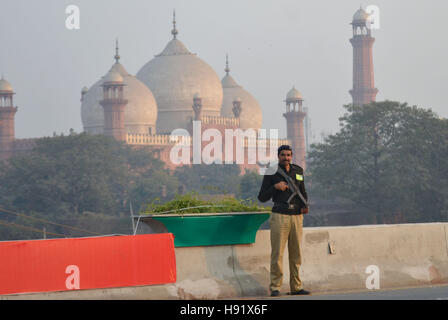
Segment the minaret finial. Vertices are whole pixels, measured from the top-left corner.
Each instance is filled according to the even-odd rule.
[[[115,47],[116,52],[115,57],[114,57],[116,61],[116,63],[119,63],[120,56],[119,54],[119,50],[118,37],[116,40],[116,49]]]
[[[230,69],[229,67],[228,54],[226,54],[226,67],[225,69],[226,75],[229,75]]]
[[[175,11],[173,8],[173,28],[171,32],[173,36],[173,40],[174,38],[175,40],[178,33],[177,29],[176,28],[176,18]]]

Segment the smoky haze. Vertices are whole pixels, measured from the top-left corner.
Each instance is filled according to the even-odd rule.
[[[86,1],[17,0],[3,1],[0,13],[0,36],[2,47],[0,54],[0,71],[11,84],[15,92],[15,105],[20,106],[15,118],[17,138],[50,136],[54,133],[68,133],[71,127],[77,132],[83,131],[80,113],[80,93],[83,86],[90,87],[106,73],[114,62],[115,39],[119,38],[121,62],[130,74],[135,75],[142,66],[162,50],[171,38],[172,10],[176,10],[178,37],[188,48],[211,66],[221,78],[225,75],[225,54],[229,54],[231,75],[259,101],[263,111],[263,128],[279,128],[281,137],[286,137],[286,121],[282,115],[285,110],[285,95],[294,86],[301,92],[308,108],[315,141],[320,141],[322,133],[335,133],[339,127],[338,119],[344,112],[342,105],[352,103],[349,91],[352,87],[352,49],[349,39],[353,35],[350,23],[353,15],[360,5],[360,1],[308,1],[286,0],[268,1],[242,0],[210,1],[203,0],[191,1],[104,0]],[[394,100],[433,109],[439,116],[448,117],[445,94],[448,85],[446,26],[448,1],[397,1],[362,2],[363,8],[375,4],[380,10],[380,29],[372,32],[375,42],[373,48],[375,85],[379,90],[377,101]],[[80,30],[68,30],[65,25],[67,6],[74,4],[80,8]]]

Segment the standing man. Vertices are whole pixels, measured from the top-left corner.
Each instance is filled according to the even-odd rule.
[[[270,286],[271,296],[278,296],[282,285],[283,275],[282,266],[284,249],[287,241],[288,243],[290,278],[290,295],[307,295],[311,293],[303,289],[299,273],[299,269],[301,264],[301,243],[303,223],[303,214],[308,213],[308,205],[303,176],[303,169],[299,166],[291,163],[292,159],[292,148],[288,145],[283,145],[278,148],[278,170],[273,174],[264,176],[260,192],[257,198],[262,202],[266,202],[272,198],[274,203],[270,220],[271,238],[271,257]]]

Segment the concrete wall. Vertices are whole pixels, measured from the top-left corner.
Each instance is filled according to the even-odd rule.
[[[301,277],[306,289],[316,292],[324,292],[366,289],[366,284],[379,284],[380,289],[400,287],[448,283],[448,223],[432,223],[426,224],[376,225],[372,226],[338,227],[304,228],[302,247],[303,251],[303,264],[301,270]],[[268,295],[270,260],[270,230],[259,230],[254,244],[244,245],[176,248],[177,282],[169,285],[120,288],[0,296],[0,299],[209,299],[260,296]],[[284,257],[284,285],[282,289],[284,293],[289,291],[289,282],[287,257],[288,253],[286,247]],[[372,265],[378,268],[379,276],[372,282],[374,267],[367,268]]]

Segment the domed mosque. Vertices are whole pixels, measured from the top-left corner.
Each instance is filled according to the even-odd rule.
[[[157,102],[158,110],[157,133],[162,134],[170,134],[174,129],[181,128],[187,129],[190,120],[193,116],[192,104],[194,95],[197,93],[202,97],[202,116],[220,116],[223,96],[223,89],[218,76],[211,66],[210,66],[195,54],[191,53],[181,41],[177,37],[178,31],[176,27],[175,13],[174,13],[172,34],[173,38],[166,46],[163,51],[143,66],[137,74],[137,78],[147,85],[154,95]]]
[[[124,124],[126,133],[143,134],[155,134],[157,115],[157,104],[153,94],[149,88],[134,76],[128,73],[121,63],[119,62],[120,58],[118,50],[118,42],[117,40],[116,49],[115,62],[107,74],[99,80],[89,89],[83,88],[81,94],[81,115],[84,131],[93,134],[104,134],[104,109],[99,103],[103,96],[103,91],[101,87],[107,75],[116,73],[123,78],[124,88],[124,95],[128,101],[124,114]]]
[[[186,129],[191,136],[195,135],[193,121],[201,121],[201,134],[213,135],[213,144],[221,137],[226,144],[228,129],[234,130],[229,146],[233,151],[239,144],[244,150],[245,158],[244,163],[238,163],[244,168],[256,169],[267,158],[260,154],[259,146],[271,146],[268,137],[248,136],[253,134],[248,129],[260,129],[262,125],[262,111],[258,101],[231,77],[227,56],[226,62],[225,75],[221,81],[211,66],[189,50],[177,37],[178,33],[174,12],[173,19],[172,38],[161,52],[144,65],[135,76],[129,74],[120,62],[118,40],[116,44],[115,62],[107,73],[90,87],[83,87],[81,91],[81,116],[84,132],[91,134],[105,134],[132,146],[149,148],[168,168],[173,169],[180,164],[170,159],[173,146],[178,145],[180,140],[190,150],[194,150],[193,142],[199,140],[174,138],[170,134],[176,129]],[[14,115],[18,108],[12,107],[12,86],[3,78],[0,83],[0,159],[5,159],[14,154],[31,150],[34,144],[34,139],[15,139],[14,130]],[[299,137],[302,127],[292,124],[303,119],[292,113],[289,105],[286,113],[288,138],[276,140],[278,145],[292,143],[296,151],[302,147],[293,137]],[[211,152],[201,157],[211,157],[221,163],[215,155],[224,154],[228,148],[222,145],[222,150],[217,150],[200,137],[201,146]],[[249,160],[249,154],[257,154],[257,160]],[[238,136],[236,129],[243,129],[243,136]],[[230,161],[237,161],[235,155],[230,155]],[[269,154],[277,156],[276,151],[269,150]],[[300,109],[300,117],[305,113]]]
[[[219,131],[224,138],[226,129],[260,129],[262,125],[262,111],[258,102],[251,94],[235,81],[231,75],[227,55],[226,62],[225,75],[221,81],[213,68],[191,51],[177,38],[178,32],[176,25],[175,12],[173,15],[172,38],[160,54],[156,55],[140,69],[135,77],[129,75],[119,61],[118,49],[115,57],[116,62],[106,76],[93,85],[91,89],[82,89],[82,118],[85,132],[111,134],[117,139],[132,145],[144,145],[152,148],[157,156],[169,166],[173,165],[170,160],[170,152],[175,142],[170,135],[175,129],[185,129],[192,134],[192,120],[201,121],[201,130],[214,129]],[[119,120],[113,124],[108,124],[107,133],[104,129],[105,113],[104,105],[109,103],[115,104],[117,109],[125,110],[125,135],[121,134],[123,125]],[[109,91],[118,93],[122,85],[119,75],[123,78],[124,88],[123,96],[111,98]],[[290,144],[290,139],[279,139],[278,144]],[[256,150],[246,142],[247,154]],[[116,119],[120,117],[109,115],[107,119]],[[252,163],[245,168],[254,167],[257,163]],[[115,129],[108,128],[112,125]]]
[[[201,120],[202,129],[217,129],[209,131],[224,137],[228,129],[260,129],[262,122],[262,114],[260,106],[255,98],[234,80],[230,73],[227,59],[224,77],[221,82],[215,71],[205,62],[187,49],[185,45],[177,38],[178,33],[174,14],[172,34],[172,38],[161,53],[145,64],[135,76],[129,74],[120,62],[117,43],[114,63],[106,74],[89,88],[84,87],[81,92],[81,115],[84,131],[91,134],[105,134],[130,145],[148,147],[170,168],[177,166],[170,159],[170,153],[177,140],[170,136],[172,130],[179,128],[188,129],[191,136],[192,120]],[[369,14],[361,7],[352,17],[353,36],[350,40],[353,46],[353,88],[351,92],[354,105],[363,105],[374,101],[378,91],[374,86],[373,58],[372,47],[374,40],[367,25]],[[15,139],[15,117],[18,107],[14,105],[13,98],[15,94],[10,83],[2,77],[0,81],[0,161],[12,156],[28,152],[35,147],[36,138]],[[277,139],[278,144],[291,144],[297,157],[297,163],[305,167],[304,158],[304,135],[309,136],[308,108],[303,105],[304,100],[298,89],[292,88],[286,95],[286,109],[283,115],[286,119],[287,139]],[[256,140],[257,145],[268,145],[267,140],[259,136]],[[244,145],[248,153],[251,146],[245,141],[239,145]],[[187,147],[192,148],[191,140],[186,139]],[[304,118],[306,129],[304,133]]]

